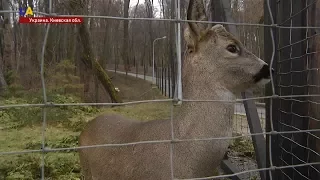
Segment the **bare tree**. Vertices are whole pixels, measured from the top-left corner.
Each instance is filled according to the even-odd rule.
[[[123,55],[123,61],[125,65],[125,66],[126,76],[127,74],[129,69],[130,69],[129,65],[128,50],[128,43],[129,43],[128,39],[129,31],[128,26],[128,22],[129,21],[125,20],[123,22],[124,31],[123,32],[123,52],[122,57]],[[124,18],[128,18],[129,10],[129,8],[130,0],[124,0]]]
[[[6,25],[8,22],[8,17],[3,13],[1,13],[0,16],[0,46],[1,60],[3,65],[1,68],[0,66],[0,96],[6,90],[8,85],[4,77],[4,69],[6,68],[4,65],[5,65],[4,54],[5,42],[4,36]],[[8,4],[6,0],[1,0],[0,3],[0,10],[8,10]]]
[[[81,58],[82,61],[90,70],[91,68],[105,89],[109,94],[111,98],[112,102],[122,102],[121,98],[115,90],[115,88],[111,80],[105,71],[99,63],[95,58],[95,56],[93,52],[92,45],[89,32],[86,21],[78,26],[80,40],[82,44],[83,48],[83,54]],[[80,14],[84,12],[85,12],[85,8],[86,0],[70,0],[68,6],[69,10],[75,14],[79,13]]]

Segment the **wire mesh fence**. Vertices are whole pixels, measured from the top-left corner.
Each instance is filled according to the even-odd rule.
[[[162,77],[171,77],[169,69],[158,67],[156,73],[156,83],[170,99],[159,99],[119,103],[53,103],[48,100],[46,89],[44,68],[45,56],[45,48],[49,34],[50,24],[47,25],[41,52],[41,80],[43,91],[43,102],[36,104],[25,104],[1,105],[0,109],[21,108],[42,108],[41,149],[35,149],[19,151],[0,151],[1,156],[35,153],[41,153],[41,179],[46,179],[46,154],[51,153],[97,147],[116,147],[143,144],[170,143],[172,147],[175,143],[193,141],[208,141],[243,138],[248,138],[262,134],[269,140],[268,147],[269,151],[267,155],[269,159],[269,165],[264,168],[257,168],[254,162],[247,162],[249,167],[244,164],[241,172],[216,176],[199,178],[194,179],[207,179],[228,178],[238,175],[245,175],[255,173],[256,177],[259,171],[267,171],[270,179],[318,179],[320,173],[319,148],[315,142],[319,142],[319,116],[318,112],[319,98],[319,65],[317,53],[318,45],[317,40],[318,26],[316,16],[319,5],[318,1],[312,1],[308,0],[296,2],[290,1],[272,1],[265,0],[265,14],[271,15],[272,22],[264,25],[245,21],[234,23],[210,21],[206,23],[213,23],[230,24],[243,27],[264,27],[264,33],[268,35],[272,34],[271,39],[265,41],[264,46],[270,48],[265,50],[269,54],[264,57],[275,55],[270,58],[276,70],[276,75],[272,78],[270,95],[245,99],[238,99],[230,102],[237,103],[233,126],[234,135],[230,137],[210,137],[203,139],[176,139],[158,140],[126,143],[122,144],[106,144],[81,147],[47,148],[47,115],[53,108],[73,106],[122,106],[146,103],[160,103],[167,102],[171,103],[170,108],[178,100],[184,103],[193,102],[222,103],[227,101],[219,100],[191,100],[179,98],[179,90],[175,96],[171,88],[173,82]],[[266,110],[262,108],[258,109],[262,125],[267,124],[266,131],[261,133],[250,133],[244,110],[241,104],[243,101],[268,99]],[[176,24],[184,23],[188,21],[178,18],[174,19],[130,18],[103,16],[80,15],[86,18],[102,18],[118,20],[169,21]],[[182,67],[179,48],[177,48],[178,69]],[[251,51],[262,52],[256,46],[251,44]],[[176,70],[177,83],[181,77],[181,72]],[[51,4],[48,13],[37,12],[42,15],[51,15]],[[178,38],[182,31],[181,27],[176,29]],[[254,41],[260,44],[256,39],[251,37],[248,41]],[[181,42],[177,39],[177,46],[182,46]],[[181,90],[180,86],[176,83],[175,87]],[[253,176],[246,176],[245,179],[253,178]],[[175,10],[179,13],[179,4]],[[2,11],[6,13],[17,13],[9,11]],[[169,113],[172,120],[173,114]],[[172,178],[175,179],[173,171]],[[170,164],[172,165],[172,158]]]
[[[308,27],[320,25],[315,19],[319,10],[319,2],[307,0],[305,1],[278,1],[273,8],[277,15],[275,22],[276,24],[287,27],[300,26],[306,27],[306,29],[297,29],[293,28],[287,29],[280,29],[276,31],[276,51],[275,62],[278,73],[275,78],[275,85],[276,93],[280,96],[286,95],[305,94],[319,93],[319,84],[317,78],[319,71],[317,44],[318,30],[314,29],[308,29]],[[315,129],[318,127],[319,117],[317,111],[319,99],[312,97],[299,97],[287,99],[281,97],[274,101],[273,112],[273,120],[275,131],[285,131],[296,130]],[[272,153],[274,165],[279,166],[293,165],[301,163],[319,162],[319,149],[315,145],[319,138],[319,133],[309,133],[291,134],[275,136],[277,144],[272,144],[273,148]],[[277,175],[278,179],[319,179],[319,165],[309,165],[311,166],[300,167],[281,170],[277,171]]]

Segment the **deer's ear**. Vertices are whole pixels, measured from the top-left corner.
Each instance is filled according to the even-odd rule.
[[[211,30],[212,30],[217,33],[226,33],[227,31],[224,26],[220,24],[218,24],[214,25],[212,28],[211,26]]]
[[[185,29],[184,36],[187,43],[188,51],[196,50],[196,46],[199,41],[207,34],[208,30],[208,24],[202,23],[192,22],[188,22],[186,27]],[[189,0],[189,3],[187,13],[187,20],[202,21],[207,21],[208,19],[205,12],[205,8],[202,0]]]

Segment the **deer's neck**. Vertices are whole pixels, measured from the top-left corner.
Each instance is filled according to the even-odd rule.
[[[235,95],[226,89],[219,85],[219,81],[215,81],[213,77],[209,79],[202,79],[196,78],[191,73],[189,77],[184,77],[183,86],[183,99],[196,100],[222,100],[230,102],[183,102],[181,106],[180,112],[177,119],[177,131],[179,138],[203,138],[214,137],[231,136],[232,124],[232,120],[234,112],[234,103],[231,103],[230,101],[235,99]]]

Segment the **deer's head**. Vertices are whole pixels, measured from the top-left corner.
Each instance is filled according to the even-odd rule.
[[[269,65],[247,50],[241,42],[233,35],[226,30],[223,26],[219,24],[211,27],[210,25],[204,23],[192,22],[188,22],[184,32],[184,37],[187,44],[188,53],[184,63],[183,73],[185,77],[189,73],[194,72],[193,76],[200,76],[197,78],[201,79],[207,83],[213,83],[223,87],[234,93],[238,93],[243,91],[258,84],[264,84],[270,81]],[[203,21],[207,20],[202,0],[190,0],[188,8],[187,17],[188,20]]]

